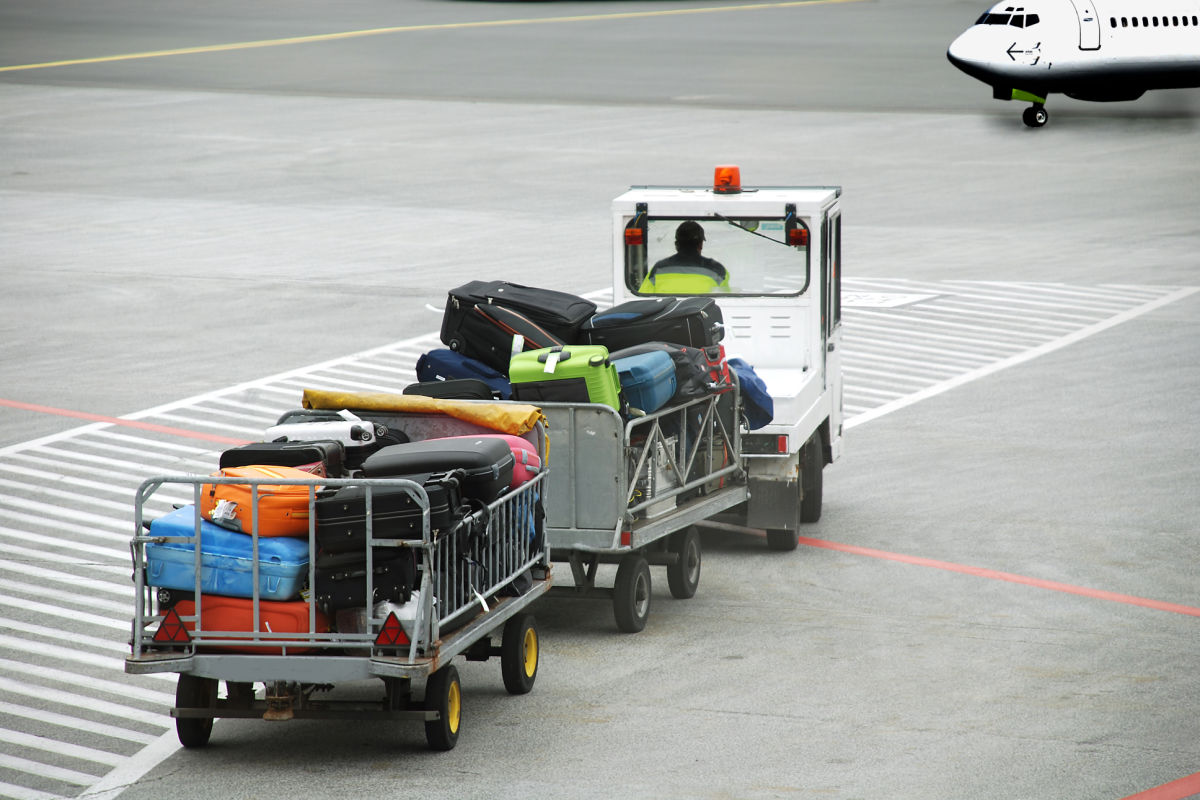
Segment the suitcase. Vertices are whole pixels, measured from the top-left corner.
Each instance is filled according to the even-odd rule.
[[[267,429],[264,437],[266,441],[306,442],[336,440],[341,442],[345,449],[343,464],[345,471],[357,470],[368,455],[387,445],[409,441],[403,430],[391,428],[384,424],[363,419],[350,411],[308,410],[303,409],[286,412],[275,425]]]
[[[511,395],[511,387],[505,374],[507,370],[499,371],[477,360],[448,349],[434,349],[420,356],[416,365],[416,376],[420,382],[425,383],[455,379],[477,379],[485,382],[499,399],[509,399]]]
[[[490,386],[482,380],[471,378],[456,378],[447,380],[440,380],[410,384],[403,389],[403,395],[415,395],[445,399],[472,400],[493,400],[497,399]]]
[[[204,632],[250,632],[254,630],[252,599],[203,594],[201,598],[202,624]],[[309,604],[304,601],[278,602],[264,600],[259,603],[260,616],[259,633],[309,633]],[[256,647],[247,645],[216,648],[223,651],[264,655],[282,654],[282,647]],[[174,608],[181,617],[193,616],[195,612],[195,600],[185,599],[176,603]],[[328,618],[318,609],[315,616],[315,633],[329,632]],[[298,654],[314,650],[306,647],[289,647],[287,652]],[[195,622],[185,620],[184,625],[189,632],[195,632]]]
[[[322,494],[317,500],[316,539],[324,553],[339,553],[354,551],[365,554],[366,540],[366,489],[360,486],[349,486]],[[373,536],[377,539],[395,538],[420,540],[422,536],[422,512],[412,496],[401,488],[377,486],[372,491]],[[444,473],[436,475],[405,476],[424,487],[430,503],[430,526],[435,533],[452,529],[461,515],[463,504],[460,485],[461,473]]]
[[[580,333],[588,343],[607,346],[610,351],[654,341],[662,341],[694,347],[705,347],[719,343],[723,335],[723,316],[715,301],[707,297],[689,297],[683,298],[662,297],[628,301],[596,314],[583,325]]]
[[[490,303],[482,303],[471,307],[462,314],[455,317],[455,329],[442,339],[452,351],[458,352],[480,361],[499,371],[505,372],[512,353],[527,350],[538,349],[564,344],[560,339],[520,312]]]
[[[616,368],[623,395],[629,406],[647,413],[651,413],[666,405],[675,395],[677,386],[674,360],[664,351],[651,351],[612,360],[612,365]]]
[[[289,466],[323,477],[342,477],[345,473],[345,446],[341,441],[327,440],[308,442],[261,442],[244,445],[224,451],[220,457],[219,468],[261,465]]]
[[[483,438],[499,439],[504,442],[511,450],[514,460],[512,480],[507,488],[514,489],[532,479],[541,469],[542,463],[537,448],[530,442],[522,437],[508,434],[481,434],[467,436],[443,437],[442,441],[455,439],[464,440]]]
[[[265,483],[258,485],[258,536],[263,537],[294,536],[307,538],[309,521],[309,501],[310,485],[284,485]],[[201,495],[201,511],[204,518],[242,533],[252,533],[255,514],[252,504],[252,490],[250,484],[204,484]],[[313,480],[315,476],[301,470],[285,466],[254,465],[221,469],[213,476],[226,477],[293,479]]]
[[[363,464],[363,474],[367,477],[386,477],[440,473],[461,469],[464,473],[461,489],[464,496],[488,502],[495,500],[512,483],[515,460],[511,447],[506,441],[494,436],[481,435],[431,439],[386,447],[371,455]]]
[[[674,364],[676,381],[676,393],[671,402],[681,403],[704,396],[711,393],[710,387],[708,359],[703,349],[663,342],[651,342],[622,349],[610,354],[610,359],[614,362],[639,354],[659,351],[668,354]]]
[[[319,608],[328,615],[335,618],[338,611],[350,608],[365,609],[367,604],[366,587],[366,557],[362,551],[334,554],[322,554],[317,557],[315,565],[315,597]],[[372,603],[387,601],[402,604],[407,603],[416,584],[417,567],[414,551],[407,548],[376,547],[372,555]]]
[[[620,385],[615,368],[611,365],[606,347],[591,345],[567,345],[563,347],[521,353],[514,356],[510,365],[510,378],[513,388],[513,398],[529,402],[568,402],[604,404],[621,411]]]
[[[499,305],[520,313],[564,343],[576,343],[581,325],[596,312],[596,304],[570,293],[533,287],[502,281],[472,281],[449,292],[441,333],[441,340],[449,346],[468,311],[471,307],[483,304]]]
[[[206,594],[240,597],[253,597],[253,541],[251,536],[200,520],[201,560],[201,591]],[[262,600],[289,601],[298,595],[308,575],[309,549],[307,541],[293,538],[260,538],[258,549],[259,595]],[[151,542],[144,545],[147,568],[146,583],[150,586],[192,592],[195,587],[195,545],[191,542]],[[195,506],[187,505],[151,522],[149,535],[155,537],[195,536]]]

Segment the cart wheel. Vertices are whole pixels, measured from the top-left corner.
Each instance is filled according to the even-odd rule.
[[[439,712],[439,719],[426,721],[425,728],[428,746],[431,750],[448,751],[454,748],[457,742],[461,720],[461,687],[456,667],[448,665],[430,675],[427,683],[425,697],[425,709]]]
[[[644,629],[650,609],[651,595],[651,580],[648,562],[640,553],[629,553],[619,562],[615,583],[613,600],[615,618],[620,631],[634,633]]]
[[[528,693],[533,687],[539,663],[539,650],[538,635],[534,618],[531,614],[518,614],[506,623],[503,633],[501,652],[501,666],[505,688],[511,694],[515,695]]]
[[[767,537],[767,544],[769,549],[777,551],[792,551],[798,548],[799,531],[795,530],[781,529],[769,529],[766,531]]]
[[[181,672],[177,683],[176,708],[215,708],[218,685],[216,679],[202,678]],[[200,748],[207,744],[211,735],[213,724],[213,718],[176,718],[177,737],[184,748]]]
[[[822,509],[824,456],[821,433],[816,430],[804,447],[801,464],[803,488],[803,497],[800,503],[800,522],[805,523],[814,523],[820,520]]]
[[[669,588],[672,596],[678,599],[687,599],[694,596],[699,585],[701,565],[701,547],[699,533],[694,526],[671,535],[668,545],[670,552],[679,554],[678,560],[668,565],[667,572]]]

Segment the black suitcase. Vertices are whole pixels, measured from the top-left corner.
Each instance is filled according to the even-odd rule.
[[[706,297],[689,297],[683,298],[664,297],[660,298],[631,300],[596,314],[583,325],[581,333],[588,343],[604,345],[610,352],[649,342],[661,341],[692,347],[708,347],[716,344],[723,338],[723,318],[720,308],[713,299]]]
[[[547,335],[555,340],[544,343],[530,343],[526,350],[577,342],[581,325],[594,314],[596,307],[592,302],[568,293],[500,281],[472,281],[449,292],[441,329],[441,341],[451,349],[482,361],[506,374],[513,332],[519,333],[538,342],[545,340]],[[493,317],[502,317],[502,326],[497,328],[497,322],[476,311],[480,306]],[[519,313],[520,318],[492,310],[489,305]],[[478,340],[489,335],[494,342],[486,346]],[[502,344],[497,342],[502,333],[504,340]],[[514,331],[502,331],[505,326]],[[486,349],[485,353],[472,352]]]
[[[446,399],[479,400],[490,400],[499,399],[489,384],[479,379],[463,378],[439,380],[415,383],[406,386],[403,390],[403,395],[414,395]]]
[[[304,435],[305,428],[292,427],[284,438],[292,442],[305,441],[323,441],[332,436],[340,438],[344,445],[343,474],[360,469],[363,461],[367,456],[386,446],[409,441],[409,437],[402,429],[369,419],[364,413],[352,412],[359,420],[347,420],[339,411],[322,409],[295,409],[283,413],[267,432],[268,437],[274,439],[281,426],[320,425],[312,435]]]
[[[331,617],[339,610],[353,608],[366,608],[366,552],[323,553],[315,559],[315,596],[318,608]],[[408,548],[376,547],[372,554],[372,602],[389,601],[401,604],[408,602],[416,583],[417,569],[414,551]]]
[[[676,382],[676,390],[672,402],[684,402],[713,393],[707,359],[703,349],[664,342],[650,342],[621,349],[610,354],[610,360],[615,361],[635,355],[660,350],[670,355],[675,366]]]
[[[323,552],[330,553],[357,552],[364,553],[366,545],[366,488],[361,486],[347,486],[339,489],[321,493],[316,500],[316,539]],[[421,539],[422,511],[410,494],[400,488],[375,486],[372,493],[373,538]],[[463,512],[461,489],[462,472],[433,475],[398,475],[389,477],[406,477],[423,486],[429,498],[430,510],[430,525],[435,534],[451,530]]]
[[[488,502],[494,500],[511,485],[515,460],[510,446],[501,438],[485,436],[465,436],[448,438],[431,439],[386,447],[369,456],[363,463],[363,476],[374,478],[445,472],[450,470],[463,471],[462,492],[464,496]]]
[[[345,447],[340,441],[327,440],[306,442],[260,442],[247,444],[224,451],[219,458],[219,468],[261,465],[287,466],[304,469],[324,477],[342,477],[345,473]],[[320,464],[322,471],[318,472],[312,468]]]

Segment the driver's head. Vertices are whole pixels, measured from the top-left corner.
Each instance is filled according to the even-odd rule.
[[[700,224],[692,220],[686,220],[677,227],[675,238],[676,251],[683,253],[696,253],[700,251],[705,238],[704,231]]]

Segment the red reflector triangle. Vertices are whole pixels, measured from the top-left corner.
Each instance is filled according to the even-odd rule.
[[[394,612],[390,612],[375,641],[376,646],[385,647],[392,646],[407,645],[411,643],[410,639],[405,632]]]
[[[159,643],[170,643],[185,644],[190,642],[190,636],[175,608],[170,608],[154,635],[153,640]]]

